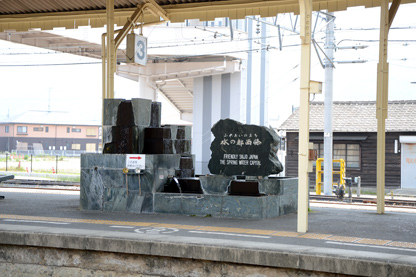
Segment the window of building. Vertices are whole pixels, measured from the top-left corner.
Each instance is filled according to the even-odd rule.
[[[72,132],[80,133],[81,131],[81,129],[79,128],[72,128]]]
[[[72,144],[71,148],[73,149],[71,150],[80,150],[81,149],[81,145],[79,144]]]
[[[356,168],[356,169],[360,168],[360,145],[358,144],[348,144],[334,143],[333,146],[333,159],[337,160],[340,159],[344,159],[347,168]],[[324,144],[322,143],[314,143],[314,149],[315,151],[316,149],[318,158],[324,158]],[[339,167],[339,164],[335,163],[334,166]]]
[[[86,135],[90,137],[96,137],[96,129],[94,128],[87,128],[86,132],[88,133]]]
[[[313,144],[314,150],[318,151],[317,152],[317,158],[323,158],[323,144],[319,143],[315,143]]]
[[[96,150],[96,144],[94,143],[87,143],[86,146],[86,152],[95,152]]]
[[[17,133],[24,134],[28,133],[27,132],[27,126],[17,126]]]
[[[5,126],[5,133],[9,133],[9,126]]]
[[[47,125],[45,128],[45,132],[49,132],[49,127]]]
[[[347,167],[354,168],[360,168],[360,148],[359,144],[347,144],[346,147],[347,147],[347,151],[346,155],[347,155],[346,159],[347,163]]]
[[[33,127],[33,131],[38,132],[43,132],[43,127]]]
[[[70,127],[67,127],[67,133],[70,133]]]

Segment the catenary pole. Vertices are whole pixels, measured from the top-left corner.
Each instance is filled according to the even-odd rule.
[[[331,195],[332,193],[333,173],[333,165],[332,161],[333,157],[333,124],[332,120],[333,116],[333,71],[334,67],[333,63],[334,41],[334,17],[333,13],[328,13],[326,17],[327,21],[326,32],[325,51],[326,57],[324,65],[325,65],[325,86],[324,109],[324,195]]]

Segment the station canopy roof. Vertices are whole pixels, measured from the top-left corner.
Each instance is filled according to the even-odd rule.
[[[27,31],[33,29],[50,30],[57,27],[74,28],[81,26],[102,27],[106,24],[106,0],[79,0],[75,1],[61,0],[0,0],[0,32],[9,31]],[[154,0],[165,12],[171,22],[182,22],[188,19],[198,19],[202,21],[210,21],[216,18],[228,17],[232,19],[240,19],[250,15],[259,15],[263,17],[270,17],[275,16],[279,13],[299,13],[299,0]],[[380,0],[313,0],[313,10],[343,11],[350,7],[358,6],[373,7],[380,6]],[[114,24],[122,26],[138,5],[146,3],[152,0],[114,0],[115,18]],[[145,14],[144,22],[159,21],[158,16],[149,12]],[[416,0],[401,0],[402,4],[416,2]]]

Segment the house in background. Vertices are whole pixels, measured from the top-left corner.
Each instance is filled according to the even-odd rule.
[[[41,154],[45,151],[64,151],[74,150],[73,153],[88,152],[98,152],[101,141],[100,134],[100,123],[83,119],[77,119],[76,115],[65,112],[45,111],[28,111],[20,115],[4,119],[0,121],[0,151],[20,151],[24,153],[30,153]]]
[[[377,135],[376,101],[369,102],[333,102],[333,159],[344,159],[346,163],[346,177],[356,177],[361,176],[361,186],[371,186],[376,187]],[[392,101],[388,103],[388,118],[386,122],[385,182],[387,187],[416,188],[416,101]],[[298,176],[299,110],[296,110],[277,130],[286,132],[286,143],[285,176]],[[324,157],[323,133],[324,129],[324,102],[310,102],[310,142],[314,142],[314,147],[320,158]],[[315,167],[313,172],[309,174],[310,184],[316,184]],[[333,182],[337,181],[335,174]]]

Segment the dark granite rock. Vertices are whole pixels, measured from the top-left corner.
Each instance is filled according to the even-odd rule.
[[[192,169],[194,168],[193,164],[193,160],[191,156],[187,157],[186,156],[182,156],[180,159],[180,169]]]
[[[168,178],[164,186],[164,188],[163,192],[172,193],[182,193],[199,194],[203,194],[203,192],[200,181],[198,178],[191,177],[189,178],[178,178],[174,177],[172,178]]]
[[[87,204],[86,206],[88,210],[101,210],[103,209],[104,197],[104,185],[103,181],[101,177],[101,174],[98,169],[96,169],[91,171],[92,176],[91,177],[90,182],[90,186],[86,189],[85,193],[87,200],[85,204]]]
[[[238,175],[255,176],[267,176],[271,174],[278,174],[284,169],[276,155],[278,143],[279,140],[277,135],[272,129],[265,127],[253,125],[246,125],[230,119],[225,119],[217,122],[211,129],[215,137],[211,145],[211,157],[208,167],[212,174],[222,174],[228,176]]]
[[[162,127],[150,127],[145,129],[145,139],[171,139],[171,130],[170,128]]]
[[[107,127],[103,129],[104,146],[103,153],[113,154],[117,154],[138,153],[139,151],[138,147],[140,142],[138,140],[139,136],[139,132],[138,128],[135,124],[134,119],[133,106],[131,101],[120,101],[108,102],[110,107],[112,107],[109,112],[117,111],[116,126],[111,126],[111,129]],[[118,103],[118,108],[113,107]]]
[[[151,127],[160,127],[161,125],[161,103],[159,102],[152,102],[151,107],[150,128]]]
[[[182,192],[182,193],[186,193],[201,194],[203,193],[200,181],[198,178],[178,178],[179,182]]]
[[[195,178],[176,178],[182,190],[182,196],[177,184],[175,182],[171,193],[162,192],[169,176],[174,176],[175,169],[179,168],[181,155],[146,155],[146,170],[139,175],[130,172],[126,175],[122,171],[126,161],[126,155],[82,154],[81,159],[81,172],[80,205],[83,210],[126,211],[136,213],[162,213],[196,215],[204,216],[208,214],[217,217],[242,218],[254,218],[259,219],[272,218],[289,213],[296,212],[297,202],[297,178],[283,177],[277,177],[257,178],[246,176],[238,180],[233,177],[218,175],[199,176],[199,180]],[[237,192],[243,188],[239,184],[249,185],[248,189],[256,193],[266,193],[266,196],[257,197],[233,195],[226,195],[229,190]]]
[[[218,194],[223,195],[227,194],[230,183],[234,178],[221,175],[206,175],[202,176],[199,176],[200,181],[205,194]]]
[[[145,129],[145,133],[143,153],[146,154],[173,154],[173,143],[171,139],[171,132],[170,128],[160,127],[150,127]]]
[[[172,138],[181,139],[191,140],[192,136],[192,127],[190,126],[172,125],[165,125],[166,128],[170,128],[171,130]]]
[[[130,127],[135,125],[134,122],[133,107],[131,101],[122,101],[119,105],[117,116],[117,119],[116,126]]]
[[[186,178],[193,177],[195,176],[194,165],[192,156],[181,156],[180,159],[179,165],[179,169],[175,169],[175,176],[179,178]]]
[[[181,178],[194,177],[195,175],[195,170],[193,169],[176,169],[175,172],[175,176]]]
[[[228,194],[231,195],[235,195],[254,196],[263,196],[266,194],[260,194],[258,181],[248,181],[234,180],[230,182],[230,185],[228,190]]]
[[[185,126],[178,126],[176,137],[176,139],[185,139],[186,135],[186,133],[185,135],[186,131]]]
[[[134,119],[134,124],[137,126],[143,126],[147,127],[150,125],[151,109],[152,101],[147,99],[136,98],[132,98],[131,101],[133,109]]]
[[[112,141],[105,144],[103,151],[104,154],[121,154],[138,153],[138,148],[139,144],[138,139],[138,135],[139,131],[137,126],[113,126],[111,129],[111,137]]]
[[[192,138],[192,126],[183,126],[183,127],[185,131],[185,139],[187,140],[191,140]]]
[[[162,150],[149,150],[157,147],[149,144],[155,143],[164,144],[160,142],[153,141],[153,139],[170,139],[172,142],[164,142],[167,148],[163,150],[169,152],[163,152],[163,154],[191,154],[191,134],[192,130],[190,126],[167,125],[162,127],[152,127],[146,128],[145,133],[145,140],[149,140],[146,144],[146,154],[162,154]],[[172,148],[169,147],[172,143]],[[170,145],[166,145],[167,143]]]
[[[112,141],[112,126],[104,125],[106,126],[102,126],[102,138],[104,145],[107,143],[111,143]]]
[[[116,125],[119,105],[124,99],[104,99],[103,124],[103,125],[114,126]]]
[[[127,202],[127,206],[126,208],[127,212],[140,213],[142,212],[143,203],[145,198],[145,196],[140,194],[136,192],[130,192],[128,196]]]
[[[175,140],[174,141],[174,149],[176,154],[191,154],[191,140],[179,139]]]
[[[145,139],[144,142],[143,154],[174,154],[173,151],[172,139]]]
[[[178,179],[176,178],[168,178],[163,188],[163,192],[170,193],[180,193],[181,191]]]
[[[144,136],[145,129],[148,127],[142,126],[137,126],[138,131],[137,144],[137,154],[141,154],[145,152],[143,152],[144,146],[144,140],[145,134]]]

